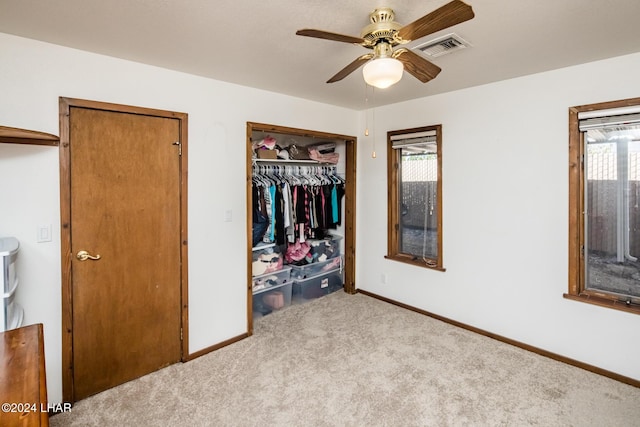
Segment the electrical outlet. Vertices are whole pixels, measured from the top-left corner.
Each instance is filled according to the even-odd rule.
[[[387,284],[387,275],[386,273],[382,273],[380,277],[382,285],[383,284]]]

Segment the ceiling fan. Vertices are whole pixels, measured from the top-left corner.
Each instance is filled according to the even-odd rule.
[[[298,35],[354,44],[358,44],[374,52],[362,55],[341,70],[326,82],[330,83],[340,81],[366,63],[363,72],[366,83],[381,88],[389,87],[401,79],[404,69],[424,84],[436,77],[442,69],[407,48],[393,49],[397,46],[405,44],[430,34],[473,18],[475,14],[470,6],[459,0],[454,0],[407,25],[403,26],[395,21],[395,15],[393,9],[386,7],[379,7],[369,14],[370,24],[363,28],[360,37],[349,36],[315,29],[304,29],[296,31]]]

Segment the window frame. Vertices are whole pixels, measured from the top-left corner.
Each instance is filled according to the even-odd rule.
[[[622,100],[577,106],[569,108],[569,192],[568,269],[568,293],[562,294],[565,298],[632,313],[640,315],[640,306],[616,295],[585,288],[585,227],[584,218],[585,200],[584,193],[585,189],[584,150],[584,138],[585,132],[580,132],[578,114],[582,112],[640,106],[640,97]]]
[[[388,239],[386,259],[397,261],[433,270],[446,271],[443,265],[443,258],[442,199],[442,124],[391,131],[387,131],[387,153],[388,217]],[[392,137],[400,135],[430,131],[436,131],[437,169],[438,177],[436,189],[437,235],[437,258],[431,258],[423,259],[400,251],[400,228],[401,206],[399,199],[399,185],[402,179],[398,176],[401,151],[392,147]]]

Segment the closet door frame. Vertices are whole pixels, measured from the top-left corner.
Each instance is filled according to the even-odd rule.
[[[355,275],[356,191],[356,146],[357,138],[352,136],[266,124],[251,122],[247,122],[246,165],[246,173],[247,233],[247,251],[246,255],[247,265],[247,277],[246,281],[247,293],[247,315],[248,335],[253,335],[252,278],[252,224],[253,220],[251,207],[252,203],[252,138],[253,132],[273,133],[310,138],[341,141],[345,141],[345,193],[343,205],[344,209],[344,291],[349,294],[356,294]]]

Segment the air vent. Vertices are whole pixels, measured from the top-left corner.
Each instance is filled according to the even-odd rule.
[[[429,41],[414,48],[421,51],[429,57],[437,57],[457,51],[471,46],[471,44],[463,39],[455,33],[452,33]]]

